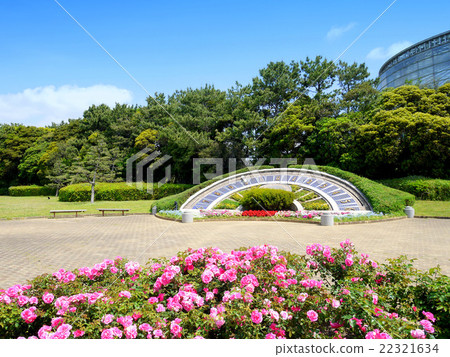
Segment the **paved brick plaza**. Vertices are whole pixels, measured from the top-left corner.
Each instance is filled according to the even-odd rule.
[[[0,221],[0,288],[5,288],[16,283],[23,283],[39,274],[53,272],[61,268],[72,269],[84,266],[90,266],[107,258],[113,258],[118,255],[144,263],[151,257],[170,256],[189,247],[196,248],[210,246],[217,246],[226,251],[245,246],[268,244],[276,245],[281,249],[304,254],[306,245],[316,242],[336,248],[340,241],[348,238],[354,242],[359,252],[368,253],[371,258],[379,261],[402,254],[418,258],[416,265],[420,268],[429,268],[440,264],[445,274],[450,274],[450,219],[408,219],[386,222],[325,227],[316,225],[285,222],[259,222],[253,221],[243,222],[217,221],[186,224],[158,219],[149,215],[124,216],[68,218]]]

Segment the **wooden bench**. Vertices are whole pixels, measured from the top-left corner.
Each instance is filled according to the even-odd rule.
[[[97,209],[102,212],[102,216],[106,215],[105,214],[105,211],[112,212],[118,211],[122,211],[122,216],[124,216],[124,212],[126,211],[130,211],[130,209],[115,209],[111,208],[107,209],[106,208],[104,209]]]
[[[78,209],[80,210],[51,210],[50,213],[53,213],[55,219],[56,216],[56,213],[75,213],[77,218],[79,212],[84,212],[87,210],[82,209]]]

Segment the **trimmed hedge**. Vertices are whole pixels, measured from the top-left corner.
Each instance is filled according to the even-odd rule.
[[[158,211],[163,210],[173,210],[177,201],[178,208],[193,194],[215,182],[230,176],[241,173],[253,170],[253,167],[245,168],[219,176],[210,180],[206,181],[187,190],[158,200],[158,201],[151,203],[150,211],[153,206],[157,206]],[[258,168],[262,169],[269,169],[275,167],[266,165]]]
[[[257,189],[252,189],[245,192],[240,202],[246,210],[263,210],[274,211],[285,210],[290,209],[293,203],[295,197],[293,193],[288,191],[277,189],[273,189],[255,188]]]
[[[404,191],[408,192],[416,196],[417,199],[423,200],[446,201],[450,201],[450,180],[438,179],[434,179],[418,176],[409,176],[409,177],[385,180],[379,181],[384,185]]]
[[[121,201],[144,200],[152,200],[157,199],[176,193],[184,191],[193,185],[179,184],[172,184],[170,183],[153,187],[153,192],[149,193],[147,191],[147,184],[143,184],[141,189],[136,187],[135,185],[131,186],[124,182],[117,183],[97,183],[95,186],[95,199],[101,201]],[[86,183],[69,185],[61,189],[59,193],[59,200],[65,202],[76,202],[89,201],[91,194],[91,185]]]
[[[49,187],[45,186],[31,185],[29,186],[13,186],[9,187],[8,192],[9,196],[46,196],[55,195],[56,193],[56,189]]]
[[[402,211],[405,206],[412,206],[415,202],[415,198],[412,194],[382,185],[382,184],[346,171],[334,167],[326,166],[317,166],[317,170],[336,176],[348,181],[358,188],[366,197],[369,201],[374,211],[377,212],[390,213]],[[299,165],[288,166],[291,168],[303,168]]]

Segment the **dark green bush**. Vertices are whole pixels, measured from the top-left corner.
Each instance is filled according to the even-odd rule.
[[[192,185],[176,184],[172,184],[170,183],[159,186],[155,185],[153,191],[147,192],[148,186],[145,182],[142,186],[130,185],[124,182],[117,183],[97,183],[95,187],[95,199],[101,201],[118,201],[141,200],[151,200],[156,199],[185,190]],[[80,183],[67,186],[61,189],[59,195],[59,200],[65,202],[74,202],[89,201],[91,194],[91,185],[87,183]]]
[[[409,177],[385,180],[382,180],[381,183],[387,186],[411,193],[416,196],[417,199],[424,200],[429,200],[450,201],[450,180],[436,179],[427,178],[419,176],[409,176]]]
[[[54,188],[52,188],[45,186],[31,185],[29,186],[13,186],[9,187],[8,192],[9,196],[46,196],[55,195],[56,191]]]
[[[366,197],[371,204],[374,211],[377,212],[390,213],[402,211],[406,205],[412,206],[415,202],[415,198],[412,194],[382,185],[382,184],[346,171],[334,167],[326,166],[317,166],[317,170],[336,176],[348,181],[358,188]],[[289,168],[302,168],[302,165],[293,165]]]
[[[258,188],[256,189],[252,189],[245,192],[240,202],[245,210],[267,210],[271,211],[286,210],[290,209],[292,205],[295,198],[293,193],[288,191],[276,189],[268,189]]]

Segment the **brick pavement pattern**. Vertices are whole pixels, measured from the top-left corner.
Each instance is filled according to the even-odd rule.
[[[347,239],[353,241],[359,252],[369,254],[371,258],[379,262],[405,254],[409,257],[418,259],[415,264],[419,269],[427,269],[439,264],[446,275],[450,274],[450,219],[408,219],[386,222],[325,227],[316,225],[285,222],[259,221],[215,221],[184,224],[172,221],[162,220],[150,215],[131,215],[126,216],[38,219],[0,221],[0,288],[5,288],[18,283],[22,284],[40,274],[54,272],[61,268],[68,270],[93,265],[107,258],[113,258],[118,255],[144,264],[149,258],[165,256],[169,257],[190,247],[195,248],[216,246],[227,252],[242,247],[265,244],[277,245],[281,250],[304,254],[306,245],[314,243],[338,247],[340,241]]]

